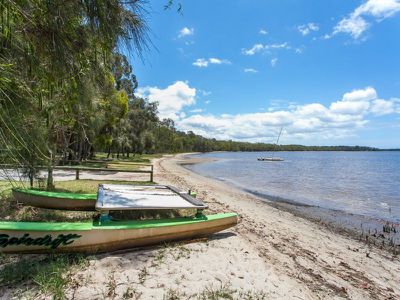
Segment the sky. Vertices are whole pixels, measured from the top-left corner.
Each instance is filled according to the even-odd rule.
[[[274,142],[281,128],[283,132],[280,140],[282,144],[325,145],[360,145],[384,148],[400,148],[400,0],[227,0],[180,1],[183,8],[181,13],[177,13],[176,6],[169,10],[163,10],[167,0],[154,0],[146,4],[149,33],[152,44],[141,59],[126,51],[139,82],[138,95],[145,97],[150,101],[158,101],[160,118],[172,118],[179,130],[192,131],[207,137],[255,142]]]

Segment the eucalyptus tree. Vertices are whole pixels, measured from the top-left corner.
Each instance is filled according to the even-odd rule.
[[[157,114],[158,113],[157,108],[158,104],[154,102],[149,102],[142,98],[137,98],[130,104],[130,108],[128,114],[128,119],[129,121],[133,139],[132,142],[132,152],[141,154],[145,151],[147,147],[153,148],[153,137],[151,132],[157,124],[159,120]]]

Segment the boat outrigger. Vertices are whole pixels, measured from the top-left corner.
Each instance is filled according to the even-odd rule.
[[[55,192],[33,189],[13,188],[12,192],[15,199],[20,203],[30,206],[49,209],[67,210],[86,211],[94,211],[97,198],[97,194],[83,194],[60,192]]]
[[[105,185],[99,185],[97,201],[95,206],[101,215],[91,222],[77,223],[20,222],[0,222],[0,253],[37,253],[74,252],[93,253],[120,250],[178,240],[204,237],[233,226],[237,223],[237,214],[231,213],[205,215],[201,212],[208,206],[188,194],[178,192],[175,188],[168,186],[159,186]],[[194,216],[169,219],[139,220],[114,220],[108,212],[115,211],[140,210],[150,210],[152,209],[192,209],[197,212]]]
[[[59,192],[47,191],[35,189],[17,188],[13,188],[12,190],[14,198],[17,202],[27,206],[49,209],[65,210],[78,211],[96,211],[95,207],[97,199],[97,194],[86,194],[66,192]],[[196,197],[196,193],[189,191],[188,193],[192,196]]]

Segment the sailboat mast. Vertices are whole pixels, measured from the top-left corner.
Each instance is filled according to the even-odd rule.
[[[281,127],[277,140],[275,144],[273,153],[272,154],[272,158],[273,158],[275,153],[276,147],[279,141],[283,128],[284,127]]]
[[[276,146],[278,143],[283,129],[283,127],[281,127],[280,132],[277,139]]]

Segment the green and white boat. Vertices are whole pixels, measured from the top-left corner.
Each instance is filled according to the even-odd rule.
[[[95,207],[97,199],[97,194],[88,194],[65,192],[59,192],[47,191],[35,189],[17,188],[13,188],[12,190],[14,198],[17,202],[27,206],[49,209],[65,210],[76,211],[96,211]],[[191,196],[196,197],[196,193],[190,191],[188,192]],[[182,194],[185,192],[181,192]]]
[[[35,189],[12,188],[14,198],[20,203],[24,205],[42,208],[51,209],[66,210],[89,211],[94,211],[97,198],[97,194],[80,194],[76,193],[56,192],[46,191]]]
[[[100,185],[95,209],[101,213],[100,217],[91,222],[71,223],[25,222],[0,222],[0,252],[7,253],[38,253],[71,252],[96,253],[141,247],[166,242],[204,237],[228,228],[237,224],[237,213],[228,213],[209,215],[203,215],[202,210],[208,207],[205,204],[185,193],[178,192],[175,188],[168,186],[140,186],[118,185]],[[150,210],[152,209],[192,209],[196,212],[195,216],[169,219],[141,220],[114,220],[109,216],[109,211]]]

